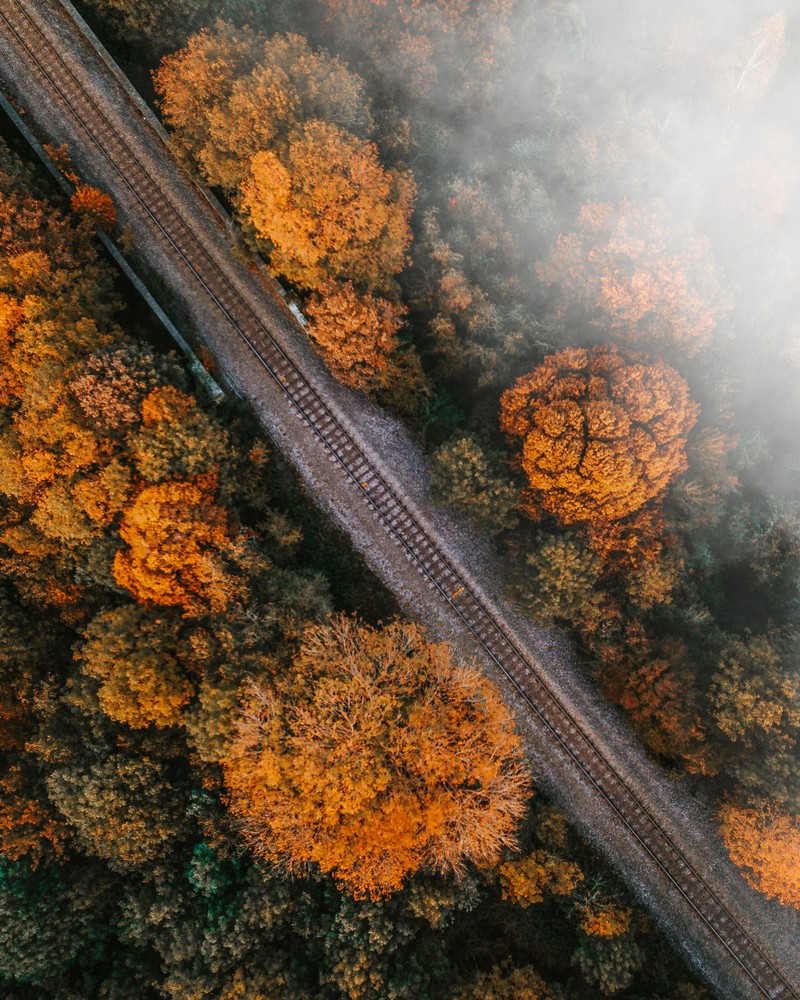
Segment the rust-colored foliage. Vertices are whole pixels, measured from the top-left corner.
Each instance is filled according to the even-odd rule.
[[[673,757],[681,759],[686,769],[694,774],[706,770],[701,747],[705,736],[699,716],[690,700],[691,692],[687,690],[687,679],[677,672],[668,658],[662,658],[649,654],[645,663],[630,670],[627,676],[625,686],[618,699],[620,704],[637,724],[651,750],[668,758]],[[675,657],[688,655],[686,649],[680,647],[674,651]]]
[[[344,383],[358,389],[371,389],[384,383],[391,370],[396,367],[399,344],[397,334],[403,323],[405,309],[402,305],[365,293],[359,293],[350,281],[342,284],[322,287],[321,294],[312,297],[306,307],[309,324],[309,332],[320,348],[333,374]]]
[[[73,210],[87,219],[92,225],[109,232],[114,229],[117,219],[116,209],[110,196],[91,185],[79,184],[70,199],[71,206]]]
[[[732,860],[742,869],[747,880],[754,888],[770,897],[776,898],[784,905],[800,910],[800,816],[790,814],[765,801],[749,807],[727,802],[720,811],[720,827],[723,840]]]
[[[342,617],[306,629],[290,675],[277,680],[274,688],[254,683],[244,706],[235,743],[224,765],[231,805],[256,853],[296,869],[314,862],[354,896],[380,898],[400,888],[405,878],[422,867],[460,873],[466,862],[487,863],[496,860],[502,848],[513,843],[515,826],[523,814],[529,789],[521,758],[521,745],[510,716],[491,685],[474,670],[456,668],[446,645],[427,643],[419,626],[396,623],[377,630]]]
[[[142,603],[181,607],[187,615],[223,611],[242,595],[243,585],[230,570],[228,563],[235,552],[226,513],[214,500],[214,477],[203,476],[189,481],[171,481],[144,488],[124,514],[119,532],[128,547],[115,555],[113,571],[116,582],[127,589]]]
[[[79,373],[70,381],[70,387],[84,415],[92,426],[105,433],[125,432],[140,421],[142,400],[158,385],[158,376],[151,356],[131,345],[118,345],[112,349],[94,353],[81,367]]]
[[[670,223],[659,206],[647,208],[633,201],[624,200],[619,204],[587,203],[582,206],[573,232],[559,236],[546,261],[537,264],[538,277],[548,285],[559,286],[558,309],[562,317],[570,310],[579,309],[591,324],[628,343],[678,349],[685,354],[693,354],[708,342],[727,306],[707,237],[694,234],[688,227]]]
[[[686,469],[685,440],[699,413],[680,374],[662,361],[648,361],[638,355],[624,356],[616,348],[601,347],[591,350],[572,348],[547,357],[539,368],[520,379],[501,396],[501,429],[522,444],[520,462],[527,476],[532,493],[521,509],[532,514],[544,508],[565,524],[583,523],[600,530],[640,510],[646,503],[663,494],[670,482]]]
[[[259,235],[271,244],[270,264],[275,271],[305,288],[316,289],[332,280],[349,280],[371,289],[386,287],[389,276],[402,269],[411,237],[409,219],[415,188],[411,173],[384,169],[379,162],[377,147],[321,120],[306,123],[289,143],[285,159],[265,149],[251,159],[251,174],[242,187],[242,203]]]

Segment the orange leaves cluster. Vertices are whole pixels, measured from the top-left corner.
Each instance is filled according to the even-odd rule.
[[[44,794],[36,794],[36,785],[26,773],[26,764],[8,766],[0,777],[0,850],[5,857],[15,861],[26,856],[34,868],[47,858],[63,854],[70,837],[70,832]]]
[[[189,481],[169,481],[144,488],[124,513],[119,532],[128,547],[117,553],[113,565],[114,578],[119,585],[127,589],[143,604],[181,607],[186,615],[223,612],[230,604],[243,597],[243,585],[230,570],[229,563],[235,544],[230,532],[226,512],[214,502],[215,481],[209,476],[201,476]]]
[[[305,288],[318,288],[327,281],[350,279],[367,288],[379,288],[405,264],[405,252],[411,240],[409,219],[415,188],[410,173],[384,169],[379,162],[377,148],[327,122],[308,121],[290,142],[284,159],[269,150],[258,151],[251,161],[251,172],[241,189],[244,206],[259,235],[271,244],[270,262],[273,269]]]
[[[589,905],[582,909],[580,920],[580,925],[585,934],[590,936],[604,938],[613,938],[626,933],[630,926],[632,911],[627,907],[618,904],[610,903],[601,907]]]
[[[71,206],[74,211],[87,219],[93,226],[109,232],[114,229],[117,219],[116,209],[110,196],[96,188],[89,185],[79,184],[70,199]]]
[[[271,269],[302,289],[319,293],[312,303],[313,331],[336,375],[353,387],[391,389],[394,382],[415,382],[415,376],[395,350],[402,309],[371,295],[395,293],[394,276],[405,266],[411,238],[410,217],[416,189],[410,170],[382,166],[376,145],[366,140],[374,126],[362,80],[324,50],[313,51],[305,39],[292,34],[263,37],[219,21],[213,30],[194,36],[184,49],[166,58],[154,77],[166,118],[208,180],[229,193],[268,252]]]
[[[360,294],[350,281],[337,285],[325,286],[320,293],[310,299],[306,309],[310,334],[321,350],[333,374],[342,382],[355,388],[368,389],[382,383],[398,351],[399,344],[397,335],[406,312],[403,306],[368,293]]]
[[[577,864],[563,859],[544,850],[535,850],[531,855],[505,863],[500,866],[499,872],[503,898],[524,908],[543,902],[546,894],[569,896],[584,877]]]
[[[616,348],[601,347],[590,350],[571,348],[547,357],[539,368],[518,380],[501,398],[501,429],[522,444],[520,460],[531,488],[527,511],[546,510],[564,524],[583,523],[602,529],[634,513],[664,492],[669,483],[686,468],[685,440],[699,413],[680,374],[663,362],[622,355]]]
[[[339,60],[323,50],[314,51],[303,37],[295,34],[277,35],[267,38],[219,20],[212,30],[205,30],[189,39],[184,48],[166,57],[153,77],[165,117],[210,182],[234,193],[247,175],[250,158],[259,151],[270,150],[281,154],[294,131],[310,120],[333,122],[353,135],[366,136],[373,127],[364,82]]]
[[[380,898],[400,888],[405,878],[422,867],[460,873],[467,861],[486,863],[495,860],[503,847],[512,843],[516,824],[524,812],[529,783],[521,762],[521,745],[510,716],[490,684],[474,671],[456,668],[446,645],[427,643],[419,626],[395,623],[378,630],[341,617],[306,630],[291,675],[276,682],[274,689],[253,683],[238,725],[238,735],[224,767],[232,807],[256,852],[295,869],[314,862],[354,896]]]
[[[586,203],[581,207],[574,232],[559,236],[547,259],[536,266],[541,281],[559,287],[558,310],[562,316],[577,308],[591,323],[627,343],[666,348],[674,347],[692,355],[709,341],[727,307],[708,239],[670,222],[659,207],[647,208],[633,201],[624,200],[616,206],[609,203]]]
[[[777,898],[782,905],[800,909],[800,816],[788,814],[766,801],[747,808],[728,801],[720,811],[721,832],[725,846],[733,862],[743,869],[748,882],[756,889],[770,897]]]

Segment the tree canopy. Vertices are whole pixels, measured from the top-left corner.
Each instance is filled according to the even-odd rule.
[[[476,671],[456,667],[446,646],[427,642],[419,626],[397,623],[376,629],[343,617],[305,630],[290,674],[269,684],[253,682],[238,727],[238,734],[224,766],[233,811],[242,821],[248,840],[259,854],[297,870],[313,862],[356,896],[382,897],[400,888],[406,878],[420,868],[461,873],[468,862],[489,863],[514,842],[516,824],[523,814],[528,785],[510,715],[492,688]]]
[[[589,350],[573,348],[548,356],[537,369],[517,380],[501,397],[500,426],[504,433],[521,445],[520,461],[531,489],[522,509],[533,514],[544,509],[565,524],[584,523],[604,527],[630,515],[664,493],[669,484],[687,468],[685,442],[700,409],[691,399],[685,380],[665,362],[624,354],[615,348],[601,347]]]

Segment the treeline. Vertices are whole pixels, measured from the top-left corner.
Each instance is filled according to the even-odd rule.
[[[788,19],[780,12],[729,21],[674,5],[667,16],[653,4],[630,5],[623,22],[566,0],[557,3],[331,0],[254,12],[241,5],[193,7],[200,32],[183,23],[182,47],[165,57],[135,4],[113,3],[114,36],[150,55],[158,101],[181,155],[228,199],[253,244],[306,304],[310,332],[336,376],[400,410],[432,451],[434,494],[495,535],[508,556],[511,597],[539,622],[570,627],[602,689],[627,711],[646,744],[662,762],[687,774],[719,804],[721,835],[753,885],[791,906],[800,905],[800,805],[797,782],[800,693],[796,655],[800,520],[797,439],[798,350],[788,331],[796,311],[797,135],[789,129],[794,76],[785,56]],[[168,4],[168,19],[184,12],[183,4]]]
[[[125,310],[110,267],[98,253],[84,204],[59,205],[8,147],[0,143],[0,638],[0,985],[10,999],[271,998],[586,998],[603,995],[704,998],[653,926],[552,805],[534,794],[510,716],[492,687],[476,671],[455,666],[447,646],[431,643],[418,627],[393,619],[393,604],[311,507],[245,413],[230,403],[212,404],[188,379],[179,360],[150,346]]]

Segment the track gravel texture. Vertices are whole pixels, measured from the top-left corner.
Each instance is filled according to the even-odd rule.
[[[538,780],[625,878],[684,953],[725,1000],[800,997],[800,916],[752,892],[727,858],[703,806],[648,759],[619,712],[599,698],[584,677],[567,642],[559,634],[536,629],[502,599],[504,569],[487,541],[429,500],[425,456],[402,425],[329,377],[279,290],[240,246],[232,225],[201,186],[191,180],[167,150],[161,128],[66,2],[57,0],[0,0],[0,83],[40,139],[53,144],[66,143],[82,177],[113,194],[122,224],[129,225],[137,246],[136,265],[168,289],[179,322],[211,350],[228,385],[248,401],[273,440],[294,463],[318,504],[338,523],[411,614],[486,670],[514,709]],[[24,25],[28,39],[39,39],[26,51],[15,32]],[[59,64],[49,81],[46,66]],[[649,844],[663,862],[655,865]]]

